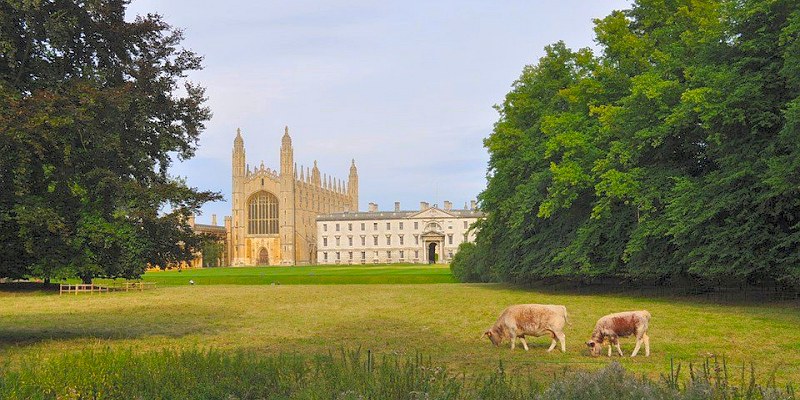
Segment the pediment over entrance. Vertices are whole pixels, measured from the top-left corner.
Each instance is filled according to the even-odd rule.
[[[437,208],[430,208],[408,217],[409,218],[431,219],[438,218],[452,218],[456,216],[445,211],[441,210]]]

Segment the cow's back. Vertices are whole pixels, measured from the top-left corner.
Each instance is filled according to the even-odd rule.
[[[505,325],[518,331],[530,334],[542,335],[548,331],[554,331],[558,332],[563,331],[565,323],[565,307],[561,305],[521,304],[509,306],[501,316]]]

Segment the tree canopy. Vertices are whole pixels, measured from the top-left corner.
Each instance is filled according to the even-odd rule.
[[[594,21],[598,55],[589,49],[571,50],[562,42],[548,46],[538,63],[527,66],[497,109],[501,117],[484,143],[490,154],[487,188],[478,197],[487,218],[478,224],[477,243],[453,263],[454,273],[465,280],[528,282],[550,279],[589,281],[608,277],[659,283],[681,281],[707,285],[785,285],[800,287],[800,3],[790,0],[638,0],[630,8]]]
[[[88,282],[94,277],[139,277],[147,264],[164,265],[189,259],[200,243],[187,224],[189,214],[195,213],[204,202],[221,198],[217,193],[195,189],[167,174],[173,159],[186,160],[194,155],[200,133],[211,114],[205,105],[204,88],[187,80],[187,72],[201,68],[201,56],[180,47],[183,33],[164,22],[159,15],[140,16],[131,22],[125,21],[126,0],[57,0],[22,1],[0,0],[0,244],[0,277],[40,276],[44,279],[77,276]]]

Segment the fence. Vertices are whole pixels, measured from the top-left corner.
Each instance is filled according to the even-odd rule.
[[[111,291],[142,291],[151,289],[155,289],[156,282],[116,282],[110,285],[82,284],[60,284],[59,295],[66,293],[68,294],[89,293],[107,293]]]
[[[105,286],[90,284],[61,284],[59,289],[60,294],[69,293],[67,294],[73,293],[77,295],[79,293],[106,293],[109,291],[109,287]]]

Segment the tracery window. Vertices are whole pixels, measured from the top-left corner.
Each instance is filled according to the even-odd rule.
[[[261,191],[253,195],[248,202],[248,234],[279,234],[278,211],[278,200],[276,196],[270,193]]]

